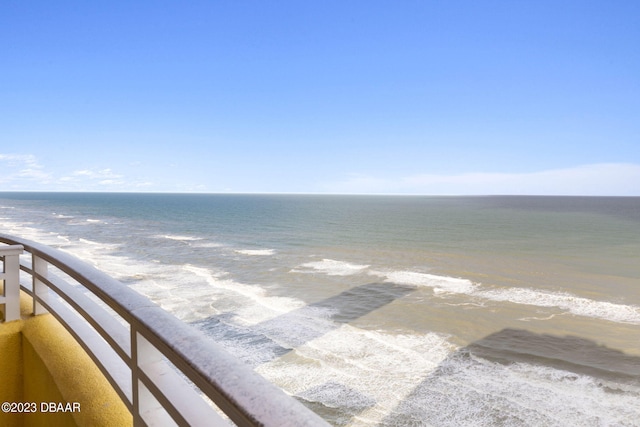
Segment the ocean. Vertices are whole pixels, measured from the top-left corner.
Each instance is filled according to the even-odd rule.
[[[0,230],[56,247],[101,269],[200,330],[269,380],[337,426],[640,426],[640,198],[592,197],[469,197],[51,193],[0,193]]]

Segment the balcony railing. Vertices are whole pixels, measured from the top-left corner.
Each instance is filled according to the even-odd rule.
[[[218,409],[238,426],[326,426],[327,422],[269,382],[193,328],[183,323],[146,298],[99,270],[62,251],[31,241],[0,233],[0,254],[4,267],[0,280],[4,280],[4,295],[0,296],[0,304],[5,304],[5,322],[20,318],[19,296],[20,288],[33,298],[33,314],[51,313],[75,338],[102,371],[133,415],[134,426],[168,425],[195,426],[229,425],[229,421],[220,415]],[[203,394],[217,406],[216,410]]]

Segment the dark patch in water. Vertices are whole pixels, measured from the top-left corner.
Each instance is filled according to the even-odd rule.
[[[252,326],[242,326],[235,324],[232,313],[214,316],[192,323],[197,327],[240,359],[254,367],[282,356],[292,350],[337,328],[341,325],[353,321],[414,291],[416,287],[389,283],[371,283],[349,289],[339,294]]]
[[[625,386],[640,387],[640,358],[627,355],[623,352],[605,347],[587,339],[571,336],[562,337],[532,333],[525,330],[505,329],[475,342],[457,351],[448,357],[397,406],[383,421],[380,425],[389,426],[433,425],[444,426],[479,425],[524,426],[538,425],[553,426],[567,425],[570,421],[562,418],[558,411],[530,406],[530,396],[523,395],[527,389],[508,389],[512,384],[505,383],[501,390],[498,383],[512,364],[521,363],[530,365],[534,376],[536,366],[558,370],[558,381],[570,382],[579,380],[581,375],[590,376],[600,389],[609,394],[624,394]],[[604,420],[593,414],[583,414],[594,426],[614,421],[608,418]],[[479,384],[493,384],[489,388],[466,383],[469,378],[477,379]],[[539,397],[553,400],[555,391],[544,388],[546,397]]]

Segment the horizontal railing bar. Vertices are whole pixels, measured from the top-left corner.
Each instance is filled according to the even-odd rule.
[[[180,427],[170,415],[162,406],[161,403],[154,399],[150,391],[147,390],[145,385],[140,383],[139,386],[139,393],[143,394],[148,405],[148,399],[153,399],[153,407],[140,408],[140,413],[138,418],[134,422],[134,427],[174,427],[172,426]]]
[[[158,403],[158,407],[147,412],[145,417],[147,418],[152,415],[151,412],[165,412],[171,418],[171,422],[177,426],[182,427],[190,427],[190,425],[182,414],[176,408],[168,397],[164,395],[162,391],[154,384],[154,380],[146,376],[143,372],[138,372],[138,380],[146,387],[153,397]]]
[[[130,347],[129,332],[125,326],[119,322],[109,313],[102,307],[72,286],[63,279],[52,272],[48,272],[48,276],[45,277],[33,272],[30,267],[24,264],[20,266],[22,270],[36,277],[45,284],[70,305],[101,335],[118,354],[122,359],[129,363],[130,357]]]
[[[193,388],[186,383],[164,360],[140,365],[139,377],[144,384],[165,409],[176,421],[178,425],[196,427],[201,426],[206,427],[229,426],[229,422],[213,412],[210,407]]]
[[[64,306],[61,302],[53,298],[46,301],[40,300],[39,302],[62,324],[87,353],[112,385],[123,401],[131,411],[132,405],[132,401],[130,375],[130,369],[126,362],[119,357],[113,348],[112,348],[97,334],[88,325],[83,319]],[[26,292],[33,297],[33,291]]]

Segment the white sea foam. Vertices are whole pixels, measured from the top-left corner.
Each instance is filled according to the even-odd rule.
[[[239,250],[235,250],[235,252],[241,254],[251,256],[268,256],[276,254],[274,249],[237,249]]]
[[[474,298],[480,298],[486,300],[531,305],[541,307],[556,307],[574,315],[601,319],[616,322],[636,324],[640,324],[640,307],[590,299],[567,293],[541,291],[528,288],[516,288],[488,289],[480,284],[474,283],[467,279],[458,278],[406,271],[399,271],[387,273],[371,271],[372,274],[385,276],[387,282],[429,287],[433,288],[435,294],[464,294]]]
[[[54,233],[47,233],[36,228],[30,227],[32,223],[27,221],[19,222],[8,220],[2,222],[3,231],[26,239],[54,246],[58,246],[55,236],[57,235]]]
[[[371,421],[380,421],[401,401],[455,349],[445,336],[434,333],[422,334],[393,334],[381,331],[369,331],[345,324],[295,349],[296,358],[278,359],[255,368],[259,373],[288,392],[313,402],[317,402],[329,407],[340,407],[353,410],[357,413],[364,411]]]
[[[599,301],[577,296],[567,293],[555,293],[535,290],[527,288],[508,288],[504,289],[481,290],[473,293],[473,295],[486,299],[494,301],[504,301],[519,304],[524,304],[545,307],[557,307],[561,309],[566,310],[572,314],[582,316],[602,319],[617,322],[640,324],[640,307],[613,303],[604,301]]]
[[[216,248],[223,247],[224,245],[220,243],[212,242],[201,242],[193,244],[193,247],[198,248]]]
[[[291,271],[293,272],[300,273],[307,273],[320,272],[328,275],[337,276],[346,276],[361,273],[370,266],[368,265],[359,265],[346,262],[329,259],[324,259],[321,261],[316,261],[302,264]]]
[[[202,238],[200,237],[189,236],[179,235],[160,235],[155,237],[162,238],[171,240],[182,241],[195,241],[202,240]]]
[[[329,317],[337,311],[331,308],[327,307],[304,306],[299,309],[289,311],[255,325],[254,330],[268,337],[279,345],[285,348],[296,348],[304,344],[337,328],[338,325]]]
[[[394,271],[396,272],[384,273],[374,272],[374,274],[387,276],[385,281],[400,284],[405,284],[419,286],[429,287],[433,288],[434,293],[453,293],[468,294],[473,292],[479,286],[469,280],[465,279],[430,274],[406,271]]]
[[[253,324],[265,321],[291,311],[305,306],[304,302],[293,298],[274,296],[269,296],[264,289],[259,286],[240,283],[231,279],[225,278],[226,273],[214,271],[208,268],[199,267],[191,265],[183,265],[183,270],[191,273],[205,280],[212,289],[223,292],[231,297],[226,303],[228,311],[233,310],[238,320],[246,324]]]
[[[108,244],[87,239],[45,232],[28,226],[23,223],[3,222],[3,226],[7,232],[35,241],[56,247],[77,257],[117,279],[127,283],[131,288],[144,295],[183,321],[194,321],[225,311],[225,306],[220,307],[217,303],[224,295],[212,288],[211,283],[199,276],[171,265],[149,261],[143,261],[119,255],[114,255],[114,251],[121,246],[117,244]],[[292,307],[282,308],[278,313],[274,310],[261,310],[254,307],[258,304],[249,304],[247,299],[241,299],[242,303],[257,313],[252,316],[259,322],[266,316],[259,317],[264,311],[268,312],[267,317],[274,316]],[[278,302],[285,304],[281,301],[268,300],[269,304],[274,305]],[[220,277],[225,274],[213,272],[212,276]],[[237,289],[242,287],[235,283],[231,285]],[[226,307],[230,310],[235,307]]]
[[[438,370],[423,380],[386,420],[386,425],[400,425],[409,424],[411,420],[420,420],[427,425],[450,426],[471,425],[483,426],[494,425],[514,426],[527,425],[561,426],[610,425],[635,425],[640,408],[640,389],[637,385],[625,385],[625,393],[609,391],[619,389],[619,384],[609,384],[606,380],[550,367],[519,362],[505,365],[463,353],[454,354],[441,363]]]
[[[122,246],[118,244],[109,244],[82,238],[75,238],[65,235],[44,232],[21,223],[7,221],[2,224],[9,233],[56,247],[77,257],[117,279],[126,283],[133,289],[149,298],[184,321],[193,321],[224,312],[234,312],[240,322],[252,324],[264,321],[304,306],[304,302],[292,298],[269,296],[260,286],[243,284],[228,278],[226,273],[212,268],[197,267],[192,265],[176,266],[150,261],[145,261],[114,254]],[[168,235],[159,237],[189,241],[200,239],[188,236]]]
[[[81,237],[78,241],[85,244],[95,246],[100,246],[104,247],[109,246],[114,246],[112,245],[106,245],[102,243],[97,242],[82,238]]]

